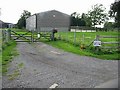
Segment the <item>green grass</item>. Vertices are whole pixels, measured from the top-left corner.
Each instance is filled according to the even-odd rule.
[[[59,38],[57,37],[61,36],[61,40],[53,41],[47,41],[47,39],[41,38],[41,41],[48,44],[53,46],[64,50],[65,51],[71,52],[76,54],[86,56],[90,56],[102,59],[113,60],[119,60],[118,54],[120,53],[120,52],[114,49],[102,49],[98,52],[96,51],[94,46],[92,45],[94,44],[91,44],[94,39],[95,39],[96,35],[107,36],[118,36],[118,32],[114,32],[111,31],[107,32],[77,32],[76,35],[76,41],[74,44],[74,32],[66,32],[68,33],[64,32],[57,33],[56,32],[55,37]],[[110,41],[118,42],[118,38],[101,38],[100,40],[103,42],[112,42]],[[106,44],[107,47],[108,46],[112,46],[114,47],[118,45],[116,44]],[[83,43],[86,49],[80,49],[80,47]],[[83,37],[84,35],[84,39],[83,41]],[[105,45],[103,45],[101,46],[105,46]]]
[[[80,55],[85,56],[90,56],[102,59],[111,60],[118,60],[119,59],[118,54],[117,52],[111,53],[105,52],[101,52],[101,51],[98,53],[92,50],[86,49],[80,49],[80,47],[78,46],[74,46],[74,45],[64,41],[49,41],[51,42],[42,41],[57,48],[62,49],[65,51]]]
[[[86,56],[90,56],[103,59],[112,60],[118,60],[119,58],[118,56],[119,52],[117,50],[113,49],[102,49],[98,52],[95,51],[95,48],[92,43],[96,37],[96,35],[105,36],[118,36],[118,32],[116,31],[110,31],[106,32],[76,32],[76,40],[74,43],[74,32],[60,32],[55,34],[55,36],[58,40],[59,36],[61,36],[61,40],[53,41],[48,41],[48,39],[42,38],[44,37],[40,38],[40,42],[41,41],[53,46],[64,50],[70,52],[80,55]],[[118,38],[101,38],[99,39],[103,42],[110,42],[115,41],[113,42],[118,42]],[[115,47],[118,45],[116,44],[104,44],[106,45],[102,45],[102,47],[105,46]],[[18,31],[19,35],[20,34],[26,33],[24,32],[19,30],[15,30]],[[87,49],[80,49],[80,46],[83,45],[84,43],[84,47]]]
[[[55,36],[58,38],[60,34],[62,40],[67,40],[71,43],[79,44],[77,45],[81,44],[85,44],[87,47],[96,37],[96,35],[105,36],[118,36],[118,32],[76,32],[76,41],[74,42],[74,32],[70,32],[64,33],[66,32],[59,32],[61,33],[57,33]],[[111,41],[118,41],[118,39],[116,38],[100,38],[100,40],[104,42]]]
[[[8,65],[10,61],[11,63],[12,58],[17,55],[18,55],[18,54],[15,48],[16,46],[16,42],[15,41],[11,41],[7,43],[5,43],[3,44],[2,49],[3,49],[2,56],[2,73],[6,73],[7,71]]]

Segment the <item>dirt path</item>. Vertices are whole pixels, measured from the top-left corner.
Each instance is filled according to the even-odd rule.
[[[58,88],[92,88],[96,86],[102,84],[100,83],[106,82],[113,79],[118,78],[118,61],[114,61],[102,60],[95,58],[83,56],[76,55],[71,53],[65,52],[62,50],[57,49],[40,42],[39,43],[31,44],[33,45],[26,43],[18,43],[17,48],[20,55],[14,58],[10,65],[10,68],[7,75],[5,76],[3,76],[3,87],[8,88],[23,88],[21,87],[30,88],[48,88],[55,83],[58,84]]]

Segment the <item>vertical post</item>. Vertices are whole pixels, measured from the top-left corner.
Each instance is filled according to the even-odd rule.
[[[10,41],[11,39],[11,31],[12,30],[8,29],[8,37]]]
[[[34,37],[35,31],[33,31],[33,43],[34,41]]]
[[[31,41],[33,44],[33,30],[31,30]]]
[[[96,46],[96,52],[99,52],[99,46]],[[96,36],[96,41],[99,41],[99,35]]]
[[[8,30],[6,30],[6,35],[5,39],[6,37],[6,42],[10,41],[9,40],[8,34]]]
[[[84,44],[85,37],[84,33],[82,39],[83,37],[83,42]]]
[[[52,29],[51,36],[51,40],[54,41],[54,33]]]
[[[74,46],[76,42],[76,32],[77,26],[74,32]]]
[[[61,40],[61,36],[59,31],[58,34],[58,39]]]
[[[66,31],[66,41],[68,41],[68,31]]]
[[[32,31],[30,31],[31,33],[31,43],[32,41]]]
[[[2,40],[4,43],[4,30],[2,30]]]

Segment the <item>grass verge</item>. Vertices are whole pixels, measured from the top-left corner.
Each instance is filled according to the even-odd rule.
[[[9,62],[11,62],[13,57],[17,55],[18,55],[18,54],[15,47],[17,46],[15,45],[17,45],[15,41],[11,41],[7,43],[3,43],[2,50],[3,50],[2,53],[2,72],[4,75],[7,71],[8,66]]]
[[[119,55],[118,57],[119,52],[114,52],[110,53],[109,51],[109,53],[104,51],[105,52],[101,51],[98,53],[93,50],[94,48],[92,50],[90,49],[80,49],[80,46],[76,46],[72,44],[65,41],[57,40],[59,41],[49,41],[51,42],[47,41],[49,42],[42,40],[42,42],[43,42],[57,48],[62,49],[65,51],[74,53],[75,54],[81,55],[84,56],[90,56],[102,59],[107,60],[119,60]]]

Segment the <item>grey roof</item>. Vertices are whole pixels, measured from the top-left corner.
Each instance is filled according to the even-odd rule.
[[[41,12],[39,13],[35,13],[38,14],[43,15],[48,13],[51,12],[57,12],[67,16],[71,16],[69,15],[56,10],[50,10],[48,11]]]

